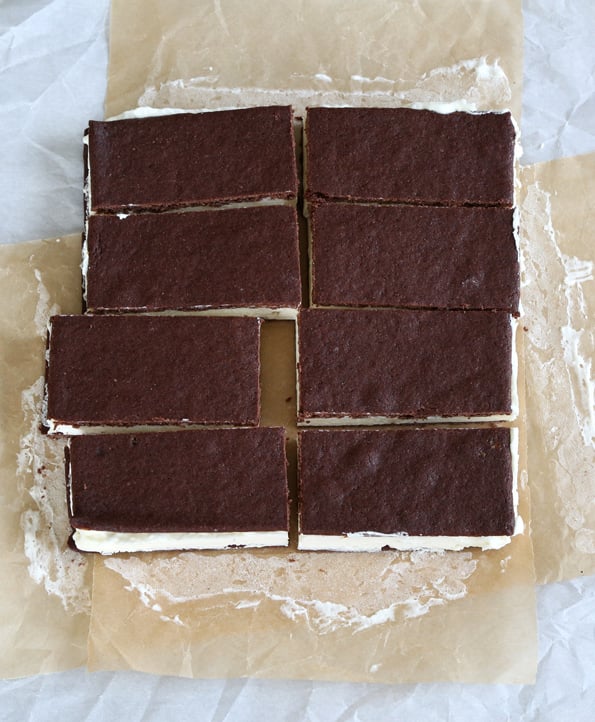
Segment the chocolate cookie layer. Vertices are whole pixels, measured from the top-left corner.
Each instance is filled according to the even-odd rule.
[[[499,309],[518,314],[519,302],[519,264],[511,209],[495,208],[397,206],[336,203],[324,203],[313,205],[310,212],[312,277],[312,304],[326,306],[353,306]]]
[[[301,299],[297,214],[295,209],[287,206],[260,206],[241,209],[176,213],[131,215],[122,219],[115,215],[94,215],[89,218],[87,239],[88,265],[86,272],[86,306],[90,311],[232,308],[298,309]]]
[[[307,309],[300,312],[298,324],[299,350],[298,372],[299,390],[298,417],[301,422],[330,423],[343,422],[384,423],[391,420],[441,418],[448,420],[475,419],[508,419],[515,413],[512,390],[513,341],[510,315],[504,312],[488,311]]]
[[[72,438],[67,456],[71,518],[73,529],[135,534],[152,534],[153,548],[161,548],[159,534],[203,533],[207,543],[221,533],[288,531],[288,499],[284,431],[280,428],[256,428],[252,429],[225,429],[135,434],[89,435]]]
[[[102,122],[90,121],[88,137],[88,207],[91,212],[126,212],[138,210],[160,210],[196,205],[208,205],[271,199],[296,199],[298,189],[292,111],[290,107],[272,106],[213,112],[186,113]]]
[[[382,430],[305,430],[299,436],[299,535],[343,536],[349,534],[362,535],[366,532],[387,535],[408,535],[412,537],[505,537],[513,534],[515,525],[511,432],[508,428],[456,429],[421,428]],[[412,548],[423,545],[423,540],[411,540]]]
[[[47,400],[46,421],[51,432],[75,433],[85,426],[118,426],[185,423],[255,425],[259,418],[259,349],[260,321],[254,318],[223,318],[167,316],[84,316],[55,316],[51,319],[47,373]]]
[[[473,113],[458,112],[443,114],[431,111],[402,108],[324,108],[308,108],[305,129],[306,198],[309,202],[324,199],[447,205],[513,205],[513,172],[515,131],[510,113]]]

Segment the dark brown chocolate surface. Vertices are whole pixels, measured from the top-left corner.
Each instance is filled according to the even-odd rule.
[[[474,114],[459,112],[444,114],[430,111],[401,108],[310,108],[306,115],[306,198],[311,201],[324,199],[398,202],[420,204],[459,205],[496,205],[513,206],[513,171],[515,132],[510,113],[492,113]]]
[[[517,314],[519,301],[519,263],[513,228],[513,211],[508,208],[401,206],[324,203],[312,206],[310,214],[312,238],[312,303],[325,306],[355,306],[500,309]]]
[[[295,198],[297,194],[297,177],[292,112],[290,107],[272,106],[213,112],[187,113],[103,122],[91,120],[89,128],[90,211],[114,212],[146,209],[155,210],[204,204],[220,204],[235,201],[250,201],[265,198]]]
[[[88,435],[73,438],[70,443],[70,454],[72,508],[71,523],[74,528],[126,532],[198,532],[265,531],[284,530],[288,528],[287,484],[284,430],[279,428],[256,428],[252,429],[225,429],[138,434]]]
[[[114,215],[90,216],[87,239],[89,259],[87,278],[87,306],[89,310],[145,309],[153,310],[222,307],[298,307],[301,300],[297,215],[295,209],[287,206],[262,206],[242,209],[177,213],[132,215],[122,220]]]
[[[52,318],[47,377],[47,418],[76,426],[105,424],[118,425],[185,423],[256,425],[259,418],[259,349],[260,321],[254,318],[226,318],[163,316],[84,316],[56,316]]]
[[[509,428],[459,429],[425,429],[362,430],[304,430],[299,435],[300,532],[306,534],[337,534],[368,531],[390,534],[465,536],[511,535],[514,530],[514,513],[512,491],[513,478]]]
[[[511,413],[511,353],[512,335],[509,315],[505,312],[487,311],[307,309],[300,312],[298,324],[299,348],[299,402],[298,415],[300,419],[334,416],[390,416],[415,419],[430,416],[479,416]]]

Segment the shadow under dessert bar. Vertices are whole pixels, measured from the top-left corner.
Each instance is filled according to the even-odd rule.
[[[50,318],[46,378],[45,423],[51,433],[75,434],[115,426],[128,426],[202,424],[257,425],[259,418],[259,360],[260,320],[255,318],[186,317],[182,316],[75,315]]]
[[[103,435],[86,435],[73,438],[67,448],[66,461],[70,519],[74,532],[73,541],[80,550],[110,553],[186,549],[222,549],[234,547],[288,546],[288,495],[284,430],[280,428],[253,428]]]

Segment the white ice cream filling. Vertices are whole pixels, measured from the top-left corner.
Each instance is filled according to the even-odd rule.
[[[244,316],[255,317],[267,320],[288,320],[293,321],[297,320],[298,307],[246,306],[213,306],[196,308],[190,307],[186,309],[153,310],[146,307],[133,307],[115,306],[111,308],[101,308],[99,314],[127,313],[138,315],[165,316],[201,316],[232,317]],[[87,312],[98,313],[97,308],[89,307]]]
[[[271,531],[224,532],[123,532],[76,529],[74,535],[74,541],[77,548],[82,551],[97,552],[106,555],[118,553],[134,552],[188,550],[223,550],[228,548],[243,547],[259,548],[264,547],[287,547],[289,542],[289,536],[287,530]]]
[[[298,549],[304,551],[378,552],[387,547],[399,551],[426,550],[443,550],[458,551],[471,547],[478,547],[483,550],[494,549],[500,549],[512,541],[510,536],[413,536],[402,534],[381,534],[373,532],[360,532],[341,535],[318,535],[300,534],[298,538]]]

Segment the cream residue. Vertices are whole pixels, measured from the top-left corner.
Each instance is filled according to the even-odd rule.
[[[595,352],[595,342],[582,285],[593,280],[593,263],[562,253],[552,221],[550,195],[535,182],[527,188],[527,196],[522,208],[523,237],[542,241],[522,245],[524,275],[522,292],[527,326],[526,362],[532,393],[529,400],[541,430],[543,449],[542,457],[551,458],[548,471],[557,498],[558,510],[568,529],[573,546],[582,553],[595,554],[595,479],[593,472],[595,465],[595,390],[591,360]]]
[[[64,463],[64,441],[49,437],[40,431],[40,421],[44,399],[44,379],[42,375],[22,393],[22,410],[27,432],[20,438],[20,450],[17,457],[17,479],[25,501],[21,519],[21,526],[24,536],[24,552],[29,561],[28,570],[31,577],[37,584],[43,584],[48,594],[56,596],[61,600],[65,610],[73,614],[90,612],[90,585],[87,578],[88,561],[83,555],[68,548],[67,541],[71,531],[67,511]],[[40,270],[34,269],[38,298],[35,311],[34,322],[37,333],[42,338],[46,337],[49,316],[60,312],[59,306],[52,304],[49,292],[45,285]]]
[[[37,291],[38,299],[35,312],[34,321],[35,327],[37,332],[40,337],[45,338],[47,330],[48,323],[50,316],[57,314],[60,310],[57,304],[50,304],[50,295],[42,279],[41,273],[38,269],[34,269],[34,273],[37,283]]]
[[[292,80],[301,86],[295,89],[232,88],[220,86],[216,75],[171,80],[156,86],[148,86],[139,99],[138,106],[214,109],[266,104],[293,105],[297,115],[303,115],[308,105],[384,106],[409,105],[420,103],[449,104],[451,109],[467,110],[507,108],[512,97],[509,80],[497,61],[490,62],[484,57],[467,59],[452,65],[435,68],[416,79],[393,79],[381,76],[371,78],[358,74],[352,75],[348,81],[349,91],[328,90],[326,86],[335,81],[322,67],[314,76],[293,76]]]
[[[64,441],[49,437],[41,432],[39,426],[40,412],[44,389],[44,380],[41,376],[22,395],[23,414],[29,431],[21,437],[17,465],[18,478],[25,497],[31,499],[34,505],[27,503],[21,515],[21,526],[24,536],[24,552],[29,561],[28,569],[30,577],[38,584],[42,584],[47,593],[60,599],[66,611],[74,614],[90,612],[90,587],[87,577],[88,559],[67,547],[67,541],[71,531],[67,510],[64,464]]]
[[[127,590],[134,591],[145,606],[159,614],[161,619],[187,626],[183,604],[199,602],[202,608],[232,607],[238,609],[256,607],[266,599],[278,605],[279,613],[294,622],[304,622],[316,633],[323,634],[347,627],[355,633],[379,624],[424,615],[434,606],[464,597],[467,593],[466,580],[476,571],[477,563],[470,553],[420,552],[409,553],[387,552],[365,556],[365,565],[353,565],[353,554],[301,553],[286,555],[263,555],[245,552],[213,555],[181,553],[169,558],[153,557],[107,558],[102,563],[123,578]],[[220,580],[229,580],[224,586]]]
[[[507,107],[511,100],[512,94],[509,81],[498,60],[490,64],[484,55],[478,58],[466,59],[452,65],[435,68],[424,74],[419,82],[416,90],[410,93],[409,100],[418,100],[424,102],[430,100],[445,101],[449,102],[461,98],[477,108],[486,108]],[[421,97],[417,98],[412,97],[415,93],[419,93]],[[428,94],[434,96],[429,99]]]

